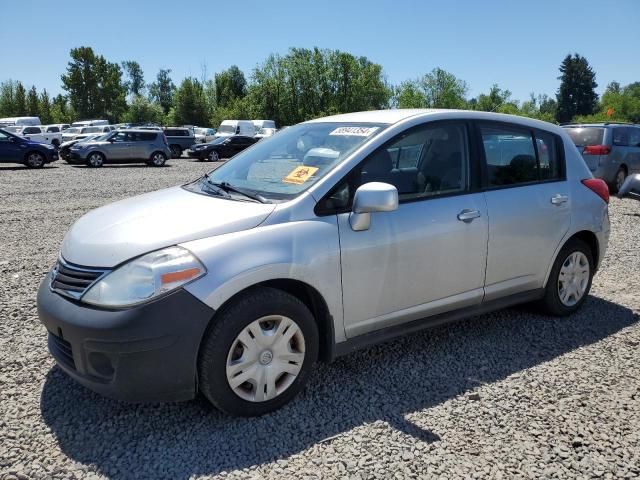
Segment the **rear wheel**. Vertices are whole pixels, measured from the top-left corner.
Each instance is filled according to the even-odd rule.
[[[212,162],[216,162],[219,161],[219,157],[218,153],[214,150],[212,150],[207,157],[208,161]]]
[[[614,193],[618,192],[622,186],[626,178],[627,174],[627,172],[625,168],[621,166],[618,170],[616,174],[613,187]]]
[[[213,321],[202,343],[198,365],[200,391],[218,408],[229,414],[239,416],[255,416],[274,411],[292,399],[305,386],[318,354],[318,332],[316,323],[309,309],[297,298],[281,290],[261,287],[249,290],[221,310]]]
[[[586,243],[578,239],[573,239],[564,246],[557,257],[548,280],[542,304],[545,311],[553,315],[560,316],[569,315],[579,309],[584,302],[590,290],[595,268],[592,251]]]
[[[45,159],[44,155],[38,152],[31,152],[26,155],[25,163],[28,168],[42,168],[45,163]]]
[[[95,168],[103,167],[105,159],[104,155],[99,152],[94,152],[90,153],[86,160],[86,163],[88,167]]]
[[[160,152],[154,152],[147,163],[151,166],[158,167],[160,167],[164,165],[167,159],[164,153]]]

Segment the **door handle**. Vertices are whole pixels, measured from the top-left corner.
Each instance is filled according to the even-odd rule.
[[[465,222],[471,222],[472,220],[481,216],[481,214],[479,210],[463,209],[457,216],[458,220]]]
[[[566,195],[557,194],[551,197],[551,203],[555,205],[561,205],[569,201],[569,197]]]

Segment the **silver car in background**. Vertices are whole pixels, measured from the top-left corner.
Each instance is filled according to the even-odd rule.
[[[130,129],[116,131],[89,141],[80,142],[70,147],[69,151],[70,163],[84,163],[88,166],[94,168],[100,167],[107,163],[145,163],[150,166],[159,167],[164,165],[167,159],[171,157],[171,151],[164,133],[160,130]]]
[[[584,124],[572,124],[563,126],[580,151],[587,165],[595,177],[605,180],[613,192],[617,192],[624,182],[627,176],[636,173],[640,173],[640,125],[609,122],[604,123]]]
[[[86,214],[71,227],[63,242],[59,260],[41,284],[38,295],[38,313],[49,334],[49,349],[61,368],[80,383],[107,396],[134,401],[183,400],[202,392],[216,407],[232,415],[260,415],[284,405],[304,387],[317,360],[330,361],[353,350],[420,329],[525,302],[537,301],[549,315],[569,315],[582,306],[607,246],[609,234],[608,189],[604,181],[594,178],[563,128],[539,121],[494,113],[438,110],[388,110],[337,115],[295,125],[250,147],[214,171],[190,183],[111,204]]]

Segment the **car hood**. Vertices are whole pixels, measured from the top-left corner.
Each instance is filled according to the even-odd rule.
[[[99,267],[113,267],[129,259],[154,250],[188,241],[254,228],[264,221],[275,210],[275,204],[262,204],[232,200],[190,192],[180,187],[174,187],[116,202],[92,211],[82,217],[73,225],[64,238],[61,254],[66,261],[82,266]]]

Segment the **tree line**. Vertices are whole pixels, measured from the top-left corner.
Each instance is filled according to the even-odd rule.
[[[70,60],[60,80],[65,93],[51,97],[45,89],[39,92],[34,85],[28,88],[20,81],[10,80],[0,83],[0,117],[21,116],[39,116],[44,124],[69,122],[80,119],[103,118],[113,123],[125,122],[136,123],[149,122],[168,125],[217,125],[225,118],[255,118],[274,119],[278,125],[289,125],[317,117],[354,111],[391,108],[457,108],[515,114],[558,123],[573,121],[621,121],[640,122],[640,81],[622,87],[617,81],[609,84],[600,99],[596,93],[595,73],[585,58],[577,54],[566,55],[559,68],[559,88],[554,96],[532,93],[528,99],[521,102],[512,98],[511,92],[495,83],[488,92],[469,98],[469,86],[465,81],[440,68],[436,68],[420,77],[392,85],[387,82],[381,65],[339,50],[291,48],[286,55],[273,54],[254,68],[248,77],[235,65],[208,78],[187,77],[177,85],[172,81],[170,69],[161,69],[151,83],[146,83],[143,70],[137,61],[110,62],[87,46],[70,50]]]

